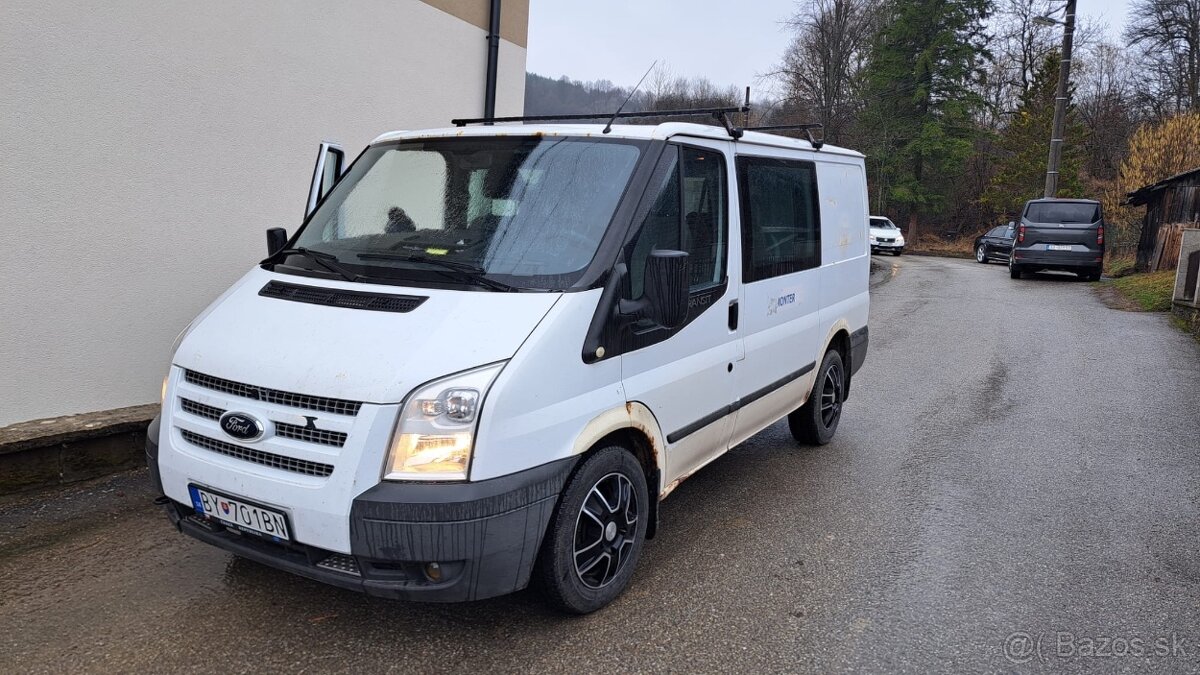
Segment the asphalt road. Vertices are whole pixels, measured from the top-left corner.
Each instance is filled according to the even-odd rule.
[[[781,423],[750,440],[685,483],[663,506],[663,529],[647,548],[629,591],[612,606],[586,618],[565,618],[546,609],[532,592],[468,605],[416,605],[374,600],[259,566],[176,534],[151,503],[144,472],[0,502],[0,670],[12,672],[523,671],[890,671],[925,672],[1122,670],[1200,672],[1200,347],[1160,315],[1120,312],[1100,304],[1091,285],[1062,277],[1012,281],[1003,267],[949,259],[905,257],[879,260],[889,268],[873,289],[871,353],[855,382],[835,442],[820,449],[797,448]]]

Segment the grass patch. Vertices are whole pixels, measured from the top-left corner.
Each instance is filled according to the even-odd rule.
[[[923,235],[918,242],[907,247],[907,251],[917,254],[947,257],[972,258],[974,254],[974,237],[970,235],[952,238],[944,238],[933,235]]]
[[[1123,277],[1136,273],[1136,256],[1132,255],[1109,255],[1104,265],[1104,270],[1106,274],[1114,278]]]
[[[1144,311],[1166,312],[1171,310],[1171,302],[1176,274],[1173,269],[1160,272],[1133,274],[1115,279],[1107,283],[1138,306]]]

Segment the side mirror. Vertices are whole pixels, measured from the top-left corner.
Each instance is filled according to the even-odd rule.
[[[285,247],[288,239],[286,229],[277,227],[266,229],[267,240],[268,256],[272,256]]]
[[[635,300],[620,300],[619,312],[623,315],[649,319],[660,326],[669,329],[676,329],[686,321],[688,310],[688,252],[673,250],[653,250],[646,261],[642,296]]]
[[[329,193],[343,173],[345,168],[345,153],[341,146],[333,143],[323,142],[320,147],[314,171],[306,208],[305,218],[312,214],[320,200]]]

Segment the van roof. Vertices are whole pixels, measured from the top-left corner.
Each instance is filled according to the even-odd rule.
[[[719,140],[730,140],[730,136],[724,128],[711,125],[675,122],[669,122],[656,125],[613,125],[609,134],[602,134],[604,124],[501,124],[486,126],[453,127],[408,131],[395,131],[383,134],[373,140],[372,144],[392,141],[434,138],[507,136],[566,136],[663,140],[678,136],[686,136]],[[764,132],[746,131],[737,143],[795,150],[805,150],[819,153],[861,158],[865,156],[857,151],[825,144],[818,152],[809,141]]]
[[[1077,198],[1039,198],[1037,199],[1029,200],[1026,204],[1037,203],[1045,203],[1049,202],[1060,203],[1077,203],[1100,204],[1097,200]]]

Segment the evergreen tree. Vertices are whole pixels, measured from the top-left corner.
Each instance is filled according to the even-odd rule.
[[[919,219],[942,211],[979,133],[975,117],[986,105],[976,85],[983,76],[982,67],[990,57],[985,46],[984,24],[992,10],[992,0],[893,0],[883,7],[888,14],[873,47],[866,75],[865,107],[862,124],[871,173],[874,213],[899,212],[907,215],[910,242],[917,240]]]
[[[1049,149],[1049,140],[1052,134],[1058,76],[1061,59],[1057,51],[1047,57],[1035,74],[1030,87],[1022,96],[1018,107],[1008,125],[1001,133],[998,141],[995,173],[981,198],[982,203],[999,217],[1019,212],[1026,200],[1041,197],[1043,193]],[[1080,172],[1083,162],[1083,148],[1086,132],[1078,120],[1073,106],[1069,106],[1061,161],[1057,196],[1067,198],[1085,196]]]

